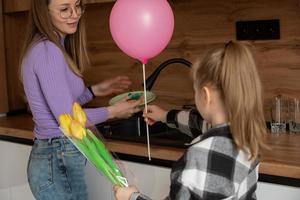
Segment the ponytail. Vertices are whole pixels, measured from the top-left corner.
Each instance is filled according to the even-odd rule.
[[[225,107],[230,125],[231,132],[236,145],[240,149],[250,154],[250,159],[255,159],[258,155],[259,149],[266,146],[264,142],[264,137],[266,133],[266,127],[263,110],[262,89],[261,84],[254,59],[249,47],[242,43],[230,41],[224,47],[211,50],[204,58],[194,74],[194,79],[197,87],[202,87],[206,85],[213,85],[220,91]]]

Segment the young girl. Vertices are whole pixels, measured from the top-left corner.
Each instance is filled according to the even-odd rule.
[[[128,77],[119,76],[94,85],[90,87],[86,87],[82,79],[82,74],[83,70],[88,64],[88,60],[86,48],[86,41],[82,17],[84,10],[83,4],[81,0],[31,0],[32,5],[30,19],[31,24],[29,28],[30,31],[25,42],[24,51],[21,58],[22,59],[21,74],[25,92],[33,117],[35,125],[34,132],[35,139],[28,164],[28,178],[30,187],[33,194],[36,199],[47,200],[87,200],[87,195],[86,186],[84,180],[84,168],[86,161],[84,157],[71,143],[67,138],[63,137],[58,124],[58,118],[61,113],[71,113],[72,105],[75,101],[82,105],[92,100],[94,96],[104,96],[127,89],[130,83]],[[138,111],[137,105],[142,101],[128,102],[124,101],[113,106],[89,109],[85,109],[90,122],[93,123],[99,123],[113,117],[127,117]]]
[[[168,112],[156,106],[149,106],[148,114],[145,116],[149,124],[159,121],[165,122],[172,127],[176,127],[189,134],[194,135],[201,134],[191,145],[180,159],[174,164],[171,174],[171,184],[170,188],[169,199],[256,199],[255,193],[258,177],[258,169],[259,165],[258,156],[260,148],[264,147],[264,136],[266,129],[263,111],[262,94],[261,84],[252,54],[247,46],[238,42],[229,42],[223,47],[214,49],[208,52],[200,63],[196,63],[193,67],[193,75],[196,106],[199,112],[194,110],[188,111],[178,111],[172,110]],[[115,195],[118,200],[151,199],[143,195],[133,186],[126,188],[114,187]],[[208,122],[212,127],[201,135],[204,120]]]

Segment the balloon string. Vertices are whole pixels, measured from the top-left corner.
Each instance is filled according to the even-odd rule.
[[[146,86],[146,82],[145,69],[145,65],[143,62],[143,74],[144,90],[144,95],[145,107],[145,111],[147,115],[148,112],[147,105],[147,101]],[[147,140],[148,156],[150,162],[151,160],[150,144],[149,131],[149,127],[147,123],[146,124]]]

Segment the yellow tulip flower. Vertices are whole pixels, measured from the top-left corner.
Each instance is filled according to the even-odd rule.
[[[86,124],[87,118],[85,113],[83,109],[81,108],[80,104],[79,104],[75,102],[73,105],[72,109],[73,113],[73,115],[74,119],[81,123],[84,127]]]
[[[71,129],[72,136],[80,140],[82,140],[86,135],[86,131],[84,127],[83,127],[81,123],[76,120],[72,120],[71,123],[70,129]]]
[[[59,117],[60,126],[61,126],[63,130],[65,135],[70,136],[71,136],[71,131],[70,127],[72,119],[71,115],[67,114],[61,114]]]

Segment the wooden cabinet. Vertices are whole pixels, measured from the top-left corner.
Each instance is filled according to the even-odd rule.
[[[4,2],[4,12],[7,13],[19,12],[24,11],[28,11],[30,7],[30,4],[31,0],[3,0]],[[117,0],[83,0],[86,4],[103,3],[111,2],[115,2]]]
[[[4,31],[3,21],[4,21],[2,12],[3,8],[2,1],[0,1],[0,113],[6,113],[8,110],[8,101],[7,92],[6,73],[5,55],[4,36]]]
[[[6,13],[10,13],[24,11],[29,10],[30,6],[30,4],[31,0],[3,0],[4,4],[4,12]]]

